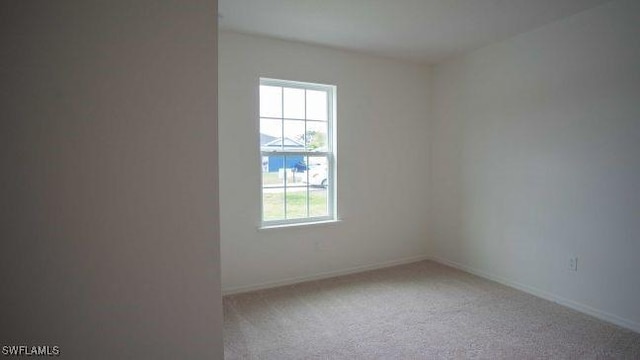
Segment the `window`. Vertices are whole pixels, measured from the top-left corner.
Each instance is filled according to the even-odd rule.
[[[335,141],[335,86],[261,78],[260,83],[260,148],[262,164],[262,183],[261,188],[262,210],[262,225],[266,226],[334,220],[336,212],[335,166],[336,162]]]

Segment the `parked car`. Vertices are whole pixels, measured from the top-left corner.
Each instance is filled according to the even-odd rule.
[[[328,184],[328,173],[326,164],[319,164],[317,165],[313,165],[309,167],[308,174],[308,180],[310,185],[321,186],[326,188]]]

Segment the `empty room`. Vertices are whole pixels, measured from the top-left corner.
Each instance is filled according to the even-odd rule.
[[[0,141],[3,150],[0,159],[0,352],[6,358],[47,357],[74,359],[640,359],[640,13],[639,0],[112,0],[5,0],[0,3]]]
[[[277,359],[508,358],[640,358],[640,176],[640,4],[636,1],[279,1],[219,1],[219,115],[221,252],[225,354],[228,359]]]

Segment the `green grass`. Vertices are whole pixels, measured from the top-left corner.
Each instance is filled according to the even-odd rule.
[[[286,198],[286,218],[284,211],[284,192],[268,193],[263,193],[263,212],[265,221],[301,218],[307,217],[307,191],[300,192],[288,192]],[[327,189],[310,189],[309,194],[309,217],[327,216]]]

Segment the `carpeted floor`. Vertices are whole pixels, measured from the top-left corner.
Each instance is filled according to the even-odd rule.
[[[432,262],[422,262],[307,283],[224,297],[225,359],[546,359],[640,359],[640,334],[629,331],[553,303],[475,276]]]

